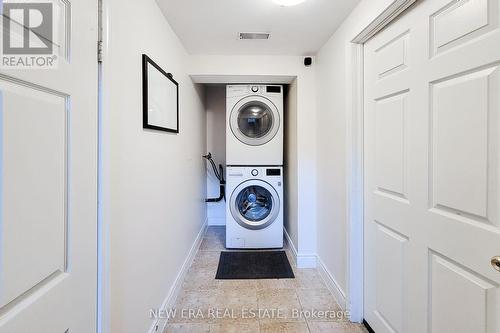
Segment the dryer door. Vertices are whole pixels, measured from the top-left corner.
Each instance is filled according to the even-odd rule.
[[[257,230],[263,229],[272,224],[276,219],[279,213],[280,207],[280,202],[278,194],[274,188],[265,181],[257,180],[250,180],[240,184],[233,192],[230,199],[230,211],[235,221],[241,226],[248,229]]]
[[[230,127],[232,132],[242,143],[253,146],[263,145],[272,140],[278,131],[280,124],[280,116],[277,107],[267,98],[259,96],[248,96],[239,101],[234,107],[231,112],[230,119]]]

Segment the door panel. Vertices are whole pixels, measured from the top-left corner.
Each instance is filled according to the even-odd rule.
[[[47,279],[52,279],[66,270],[66,241],[67,219],[66,214],[67,192],[67,154],[66,97],[49,92],[37,90],[31,87],[0,80],[4,110],[3,114],[4,180],[4,211],[2,256],[3,260],[0,275],[3,291],[0,297],[0,306],[4,306]]]
[[[393,95],[376,100],[375,119],[376,123],[375,125],[376,173],[377,190],[392,195],[407,199],[406,172],[406,156],[407,152],[406,143],[406,119],[405,110],[407,90]]]
[[[429,306],[430,332],[470,332],[485,333],[490,331],[487,327],[493,328],[495,324],[490,316],[494,317],[495,305],[499,301],[498,296],[498,286],[495,282],[491,282],[466,268],[461,266],[446,259],[435,253],[429,253],[430,265],[430,277]],[[462,306],[450,306],[450,304],[462,304]],[[454,321],[449,319],[454,317]]]
[[[432,128],[431,145],[432,155],[430,161],[432,185],[431,190],[434,208],[450,210],[456,213],[464,213],[487,219],[488,197],[488,124],[489,114],[495,112],[489,108],[496,105],[490,102],[495,98],[491,95],[498,93],[498,80],[497,67],[496,67],[447,79],[431,85],[431,116]]]
[[[432,56],[439,53],[458,46],[498,27],[498,3],[494,0],[463,0],[459,1],[452,1],[442,7],[430,16],[431,24],[431,36],[430,40],[431,44]]]
[[[404,269],[403,265],[406,259],[406,246],[408,238],[387,228],[381,224],[377,224],[377,233],[376,237],[377,247],[376,292],[378,296],[376,302],[376,314],[380,320],[385,322],[387,326],[392,328],[397,332],[401,332],[402,326],[404,306],[403,301],[403,287],[405,282]]]
[[[365,44],[365,318],[377,333],[396,332],[469,333],[473,332],[500,333],[500,324],[497,318],[500,305],[500,274],[489,264],[492,257],[500,255],[499,201],[500,107],[499,65],[500,59],[499,0],[476,0],[464,1],[437,0],[419,2]]]
[[[0,69],[0,333],[48,332],[53,333],[90,333],[96,330],[97,280],[97,62],[96,56],[97,34],[97,1],[55,1],[51,2],[54,6],[54,32],[52,42],[58,61],[57,67],[49,69]]]
[[[399,72],[407,67],[407,61],[406,56],[407,50],[408,36],[408,32],[404,32],[376,50],[378,79],[381,79],[395,73]]]

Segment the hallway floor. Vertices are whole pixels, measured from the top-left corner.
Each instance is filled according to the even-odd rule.
[[[198,252],[183,284],[183,289],[178,298],[173,315],[164,333],[362,333],[367,332],[363,326],[350,323],[344,318],[345,314],[341,310],[316,269],[298,269],[290,259],[294,272],[296,279],[254,280],[214,280],[220,253],[224,249],[224,227],[209,227]],[[291,260],[291,251],[285,248]]]

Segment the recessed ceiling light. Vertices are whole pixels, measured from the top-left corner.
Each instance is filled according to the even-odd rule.
[[[293,6],[298,5],[306,1],[307,0],[274,0],[272,1],[281,6]]]

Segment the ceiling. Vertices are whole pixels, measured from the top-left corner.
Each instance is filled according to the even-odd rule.
[[[328,39],[360,0],[309,0],[299,5],[291,7],[281,7],[270,0],[156,0],[159,6],[172,27],[190,54],[243,55],[314,55]],[[238,40],[238,32],[271,32],[270,40]]]

